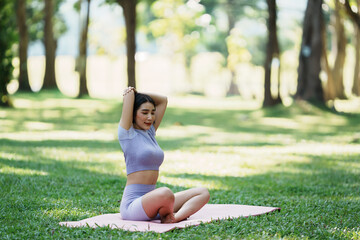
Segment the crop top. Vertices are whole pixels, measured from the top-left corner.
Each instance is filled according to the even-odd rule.
[[[122,149],[124,154],[126,166],[127,174],[128,175],[134,172],[145,170],[158,170],[164,159],[164,153],[156,141],[155,136],[156,135],[154,126],[152,124],[150,130],[144,130],[136,129],[131,126],[129,130],[124,129],[119,124],[118,131],[118,138]]]

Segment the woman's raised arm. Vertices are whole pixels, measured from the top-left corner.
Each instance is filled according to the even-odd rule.
[[[155,121],[153,125],[154,125],[155,130],[157,130],[162,120],[165,113],[165,111],[167,107],[168,100],[166,96],[158,95],[160,94],[148,93],[143,93],[151,97],[154,101],[156,106],[155,117]]]
[[[128,87],[128,88],[124,90],[123,98],[123,102],[121,118],[119,123],[121,127],[127,130],[132,126],[133,118],[133,111],[135,95],[135,88],[131,87]]]

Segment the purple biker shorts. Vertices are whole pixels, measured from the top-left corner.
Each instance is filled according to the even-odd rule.
[[[151,220],[147,215],[142,205],[142,196],[151,191],[155,189],[156,187],[155,185],[137,184],[130,184],[132,185],[127,185],[124,190],[120,206],[120,211],[121,215],[124,220],[131,220],[138,221]]]

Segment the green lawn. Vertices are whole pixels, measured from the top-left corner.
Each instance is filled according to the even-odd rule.
[[[281,211],[261,216],[215,222],[162,234],[150,233],[136,233],[106,228],[68,228],[59,226],[57,222],[78,220],[106,213],[115,213],[119,211],[119,202],[126,179],[124,159],[117,140],[117,123],[120,116],[121,102],[116,100],[82,99],[69,99],[57,93],[47,92],[33,95],[19,94],[14,96],[15,109],[0,109],[0,239],[32,239],[53,238],[58,239],[91,238],[170,239],[240,239],[307,239],[360,239],[360,114],[337,114],[302,103],[287,107],[280,106],[263,110],[254,102],[245,102],[239,98],[211,99],[195,96],[170,98],[168,111],[156,136],[165,153],[165,161],[162,166],[158,186],[167,186],[176,191],[196,186],[207,186],[211,195],[210,203],[224,203],[281,207]]]

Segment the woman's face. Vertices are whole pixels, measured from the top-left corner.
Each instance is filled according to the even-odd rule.
[[[144,130],[149,130],[151,126],[155,120],[155,107],[152,103],[148,102],[146,102],[141,105],[140,106],[136,113],[134,128]]]

